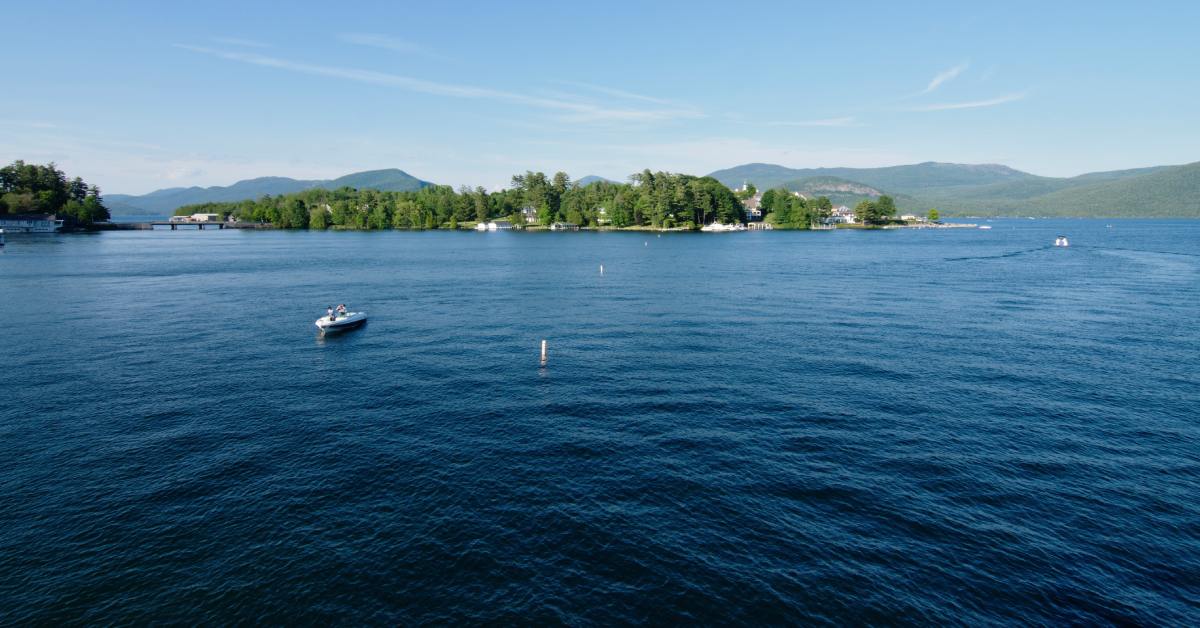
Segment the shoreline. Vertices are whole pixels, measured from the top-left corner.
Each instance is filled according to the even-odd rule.
[[[165,231],[184,230],[188,231],[233,229],[238,230],[334,231],[356,232],[365,231],[401,231],[408,232],[429,231],[458,232],[478,232],[473,223],[463,223],[455,228],[439,227],[430,229],[418,228],[408,228],[366,229],[335,227],[324,229],[286,229],[270,223],[225,222],[199,223],[177,223],[174,228],[169,228],[160,222],[107,222],[94,224],[87,227],[65,228],[58,233],[83,233],[107,231]],[[837,224],[824,228],[799,229],[782,227],[773,227],[769,229],[746,229],[745,232],[768,231],[808,231],[821,232],[843,230],[863,231],[909,229],[946,229],[979,228],[977,223],[952,223],[941,222],[873,225],[851,224]],[[658,228],[647,226],[623,227],[580,227],[570,230],[556,230],[539,225],[531,227],[515,228],[503,230],[533,233],[605,232],[651,233],[701,233],[701,229],[691,229],[680,227]]]

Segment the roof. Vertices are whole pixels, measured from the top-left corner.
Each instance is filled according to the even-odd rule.
[[[52,221],[57,219],[55,214],[0,214],[0,220],[37,220]]]

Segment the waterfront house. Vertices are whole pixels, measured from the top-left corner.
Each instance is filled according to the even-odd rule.
[[[538,210],[532,206],[526,206],[521,209],[521,213],[526,225],[534,225],[538,224]]]
[[[39,233],[51,233],[59,231],[63,225],[63,219],[57,219],[56,214],[0,214],[0,228],[10,232]]]
[[[748,221],[761,221],[763,217],[761,206],[762,194],[757,194],[746,199],[743,203]]]
[[[221,215],[214,213],[195,213],[190,216],[190,222],[219,222],[221,219]]]
[[[829,224],[854,224],[855,220],[854,211],[846,206],[843,205],[832,208],[830,217],[825,221]]]

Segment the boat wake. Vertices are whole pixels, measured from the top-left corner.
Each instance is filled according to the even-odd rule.
[[[1052,245],[1048,245],[1040,247],[992,255],[945,258],[945,261],[961,261],[978,260],[1008,258],[1056,248]]]

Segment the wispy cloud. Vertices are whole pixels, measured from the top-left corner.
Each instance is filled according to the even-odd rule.
[[[215,37],[211,39],[218,43],[230,45],[258,48],[269,48],[272,46],[266,43],[242,38],[222,37]]]
[[[967,70],[969,66],[969,62],[965,61],[957,65],[941,72],[934,76],[921,94],[927,94],[934,91],[944,84],[954,79]]]
[[[413,92],[459,98],[493,100],[561,112],[562,119],[573,122],[653,122],[684,118],[702,117],[700,113],[693,110],[656,108],[648,109],[608,107],[594,104],[533,96],[488,88],[431,81],[389,73],[361,69],[303,63],[254,53],[219,50],[198,46],[175,44],[178,48],[237,62],[301,73],[398,88]]]
[[[405,40],[381,34],[363,33],[342,33],[337,36],[341,41],[352,44],[377,48],[405,54],[415,54],[435,58],[444,58],[428,48],[419,44]]]
[[[939,103],[909,107],[905,110],[924,112],[992,107],[1021,100],[1027,97],[1028,93],[1022,92],[997,97],[989,99],[952,103]]]
[[[810,127],[854,127],[863,126],[863,123],[857,121],[855,117],[851,116],[795,121],[773,121],[768,123],[769,126]]]
[[[675,102],[657,97],[649,96],[635,93],[620,89],[602,86],[584,82],[566,81],[560,81],[562,84],[593,91],[599,93],[619,98],[634,100],[669,106],[676,106]]]

